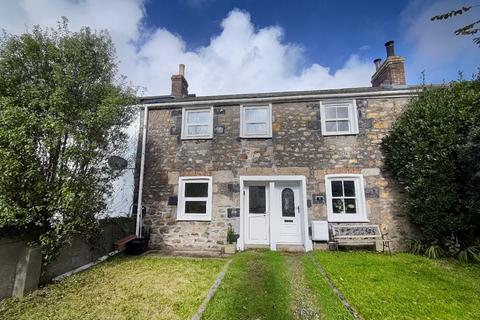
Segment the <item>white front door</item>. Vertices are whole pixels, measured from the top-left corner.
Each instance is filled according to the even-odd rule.
[[[268,184],[255,184],[251,185],[247,185],[245,189],[246,235],[245,243],[250,244],[269,244],[269,209],[270,205],[269,200],[269,188]]]
[[[278,205],[276,207],[280,211],[276,216],[280,218],[279,229],[279,236],[278,243],[285,244],[302,244],[301,221],[301,211],[302,209],[299,203],[299,187],[295,184],[286,184],[278,183],[276,186],[276,195]]]

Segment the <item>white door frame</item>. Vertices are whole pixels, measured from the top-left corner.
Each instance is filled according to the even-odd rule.
[[[267,182],[259,182],[249,182],[248,184],[244,184],[244,190],[246,191],[244,197],[245,205],[244,209],[245,215],[245,221],[247,228],[245,234],[245,244],[248,239],[248,244],[252,244],[269,245],[270,241],[270,206],[271,202],[270,198],[271,194],[270,189],[270,184]],[[265,187],[265,213],[261,214],[257,213],[252,214],[249,210],[249,191],[251,186],[261,186]],[[251,218],[261,218],[263,215],[265,223],[264,228],[266,239],[264,240],[251,240]]]
[[[313,248],[313,243],[309,236],[308,227],[308,211],[307,204],[306,181],[306,177],[298,175],[286,175],[284,176],[240,176],[240,236],[237,242],[238,249],[243,251],[245,247],[245,205],[244,203],[245,199],[244,195],[245,187],[244,189],[245,182],[260,182],[262,181],[270,183],[270,199],[274,199],[275,186],[275,182],[296,182],[300,184],[300,198],[299,196],[301,212],[302,233],[303,244],[306,251],[311,251]],[[277,219],[271,215],[274,212],[279,212],[278,208],[273,208],[274,205],[279,206],[273,201],[270,210],[271,213],[270,218],[270,249],[275,251],[277,246],[278,236],[277,234],[279,229],[277,225]]]

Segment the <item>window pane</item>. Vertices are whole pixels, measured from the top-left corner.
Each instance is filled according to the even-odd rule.
[[[252,213],[260,213],[262,214],[266,212],[266,193],[265,186],[250,186],[249,189],[249,212]]]
[[[349,121],[337,121],[338,129],[338,131],[349,131]]]
[[[188,111],[187,114],[187,123],[190,124],[208,124],[210,119],[210,111]]]
[[[326,131],[329,132],[336,132],[337,130],[337,122],[335,121],[327,121],[326,124]]]
[[[267,125],[264,123],[258,123],[253,124],[247,123],[246,126],[246,133],[250,135],[254,135],[267,134]]]
[[[282,216],[285,217],[295,217],[294,198],[294,192],[289,188],[285,188],[282,192]]]
[[[357,199],[345,199],[345,212],[349,214],[353,214],[357,213],[356,200]]]
[[[268,109],[266,108],[254,108],[250,109],[245,109],[245,120],[248,122],[267,122],[268,116]]]
[[[343,196],[342,185],[342,181],[333,181],[331,182],[332,192],[332,196],[335,197],[341,197]]]
[[[344,106],[346,107],[337,107],[337,118],[349,118],[348,113],[348,107]]]
[[[344,212],[343,208],[344,210],[343,200],[341,199],[332,199],[332,200],[333,213],[342,213]]]
[[[189,136],[190,135],[208,135],[208,125],[189,125],[187,131]]]
[[[185,204],[185,213],[188,214],[206,214],[206,201],[186,201]]]
[[[185,183],[185,197],[208,197],[208,183]]]
[[[344,192],[346,197],[355,197],[355,186],[354,181],[350,181],[352,180],[348,181],[344,181]]]
[[[337,118],[336,113],[336,107],[325,107],[325,113],[326,119],[335,119]]]

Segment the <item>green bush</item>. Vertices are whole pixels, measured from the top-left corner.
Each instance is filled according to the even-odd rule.
[[[462,80],[438,87],[425,87],[410,103],[394,125],[391,132],[383,141],[383,149],[385,156],[385,166],[406,191],[406,206],[410,219],[422,233],[423,252],[436,257],[440,251],[456,255],[470,246],[474,246],[480,237],[480,77],[472,81]]]

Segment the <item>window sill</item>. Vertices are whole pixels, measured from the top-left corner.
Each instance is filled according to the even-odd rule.
[[[209,140],[213,139],[213,136],[206,136],[202,137],[181,137],[181,140]]]
[[[199,221],[210,222],[211,220],[211,218],[209,217],[179,217],[181,218],[177,218],[176,221]]]
[[[241,139],[272,139],[272,138],[271,134],[270,136],[261,135],[263,136],[240,136]]]
[[[322,136],[350,136],[357,135],[360,133],[356,132],[337,132],[335,133],[322,133]]]

